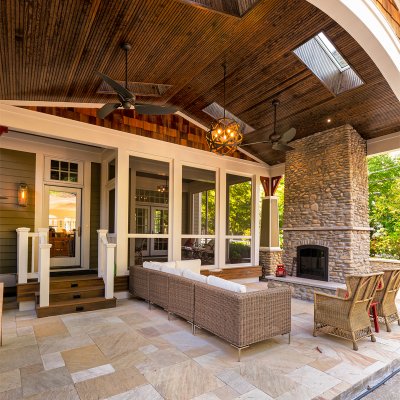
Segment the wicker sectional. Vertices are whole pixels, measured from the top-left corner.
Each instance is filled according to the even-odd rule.
[[[192,323],[193,327],[203,328],[227,341],[239,350],[240,358],[240,350],[258,342],[263,341],[277,335],[290,334],[291,328],[291,290],[283,287],[243,293],[238,293],[219,288],[182,277],[140,267],[130,267],[129,291],[133,296],[143,298],[151,304],[155,304],[165,309],[168,313],[172,313],[181,317]]]

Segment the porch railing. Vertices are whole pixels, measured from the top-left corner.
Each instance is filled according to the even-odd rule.
[[[98,236],[98,276],[103,278],[105,286],[105,298],[110,299],[114,297],[114,281],[115,259],[115,252],[116,244],[108,242],[107,234],[108,230],[104,229],[97,230]]]
[[[40,307],[44,307],[49,305],[50,266],[50,249],[52,245],[48,243],[48,228],[39,228],[37,232],[30,232],[30,228],[22,227],[16,229],[17,235],[17,265],[18,283],[20,284],[27,283],[29,278],[37,278],[40,284]],[[28,271],[29,251],[29,239],[31,239],[30,267]],[[36,259],[38,268],[36,272]]]

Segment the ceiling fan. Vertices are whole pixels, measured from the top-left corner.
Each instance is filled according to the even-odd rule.
[[[170,114],[177,111],[176,107],[154,105],[137,103],[136,100],[136,95],[128,90],[128,53],[132,46],[128,43],[122,43],[121,47],[125,52],[125,87],[118,83],[108,76],[99,72],[98,73],[103,79],[117,94],[119,101],[118,103],[108,103],[99,109],[97,111],[97,117],[103,119],[105,118],[116,109],[121,107],[124,109],[135,109],[139,114],[158,115]]]
[[[249,143],[243,143],[240,147],[253,145],[258,144],[272,144],[272,149],[275,150],[284,151],[293,150],[293,147],[287,145],[295,137],[296,133],[296,129],[292,128],[282,134],[276,132],[277,108],[280,103],[276,98],[271,102],[274,107],[274,129],[272,134],[270,134],[268,140],[261,141]]]

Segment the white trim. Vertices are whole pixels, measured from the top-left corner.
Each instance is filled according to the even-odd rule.
[[[278,247],[260,247],[259,250],[261,252],[282,252],[283,250],[282,248]]]
[[[204,239],[215,239],[216,237],[216,235],[204,234],[182,234],[181,237],[183,239]]]
[[[367,155],[374,155],[382,153],[386,153],[391,151],[400,150],[400,131],[383,136],[367,140]]]
[[[400,101],[400,42],[389,23],[377,7],[372,0],[307,0],[312,4],[320,9],[343,27],[360,45],[368,54],[380,70],[396,96]]]
[[[134,233],[130,233],[126,235],[129,239],[136,238],[164,238],[171,239],[171,235],[169,234],[142,234]]]
[[[215,260],[215,265],[219,268],[226,264],[225,261],[226,245],[226,211],[227,207],[226,184],[226,179],[227,177],[225,168],[220,168],[219,172],[217,175],[216,208],[216,217],[219,216],[215,221],[216,227],[215,227],[217,235],[216,245]]]
[[[283,228],[283,231],[350,231],[369,231],[373,230],[372,228],[368,227],[361,227],[343,226],[337,227],[339,226],[334,226],[328,227],[330,226],[318,227],[310,227],[304,226],[306,227],[287,228]]]
[[[43,153],[36,153],[35,176],[35,219],[34,223],[35,231],[39,228],[44,226],[48,226],[48,221],[43,216],[44,189],[43,183],[44,171],[44,157]]]
[[[90,268],[90,216],[91,194],[91,161],[85,161],[82,166],[83,168],[83,181],[84,185],[82,189],[82,202],[81,225],[81,268]],[[88,245],[84,245],[87,243]],[[78,170],[79,172],[79,165]]]

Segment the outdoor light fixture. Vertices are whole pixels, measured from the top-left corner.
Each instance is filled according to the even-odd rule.
[[[226,112],[225,108],[226,100],[226,63],[223,64],[224,74],[224,96],[223,103],[224,115],[215,122],[211,124],[210,130],[206,133],[206,139],[211,152],[218,153],[224,155],[229,155],[233,153],[241,143],[243,139],[240,126],[235,120],[226,117]]]
[[[20,183],[18,189],[18,205],[20,206],[25,207],[27,206],[28,198],[28,186],[24,183]]]

